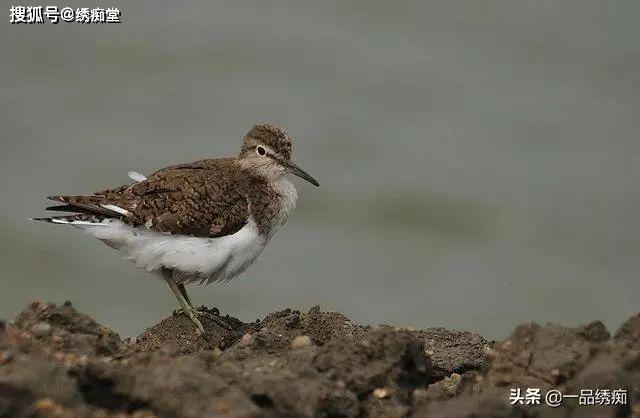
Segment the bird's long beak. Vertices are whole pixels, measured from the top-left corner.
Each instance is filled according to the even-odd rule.
[[[317,187],[319,186],[318,181],[305,171],[292,162],[285,162],[285,166],[288,172],[297,176],[309,182]]]

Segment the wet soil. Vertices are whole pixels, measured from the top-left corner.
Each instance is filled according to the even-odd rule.
[[[624,417],[640,417],[640,314],[631,318],[611,336],[600,321],[576,328],[531,323],[518,326],[507,340],[493,343],[476,334],[437,328],[418,330],[354,324],[340,313],[321,311],[318,306],[305,313],[288,310],[273,313],[258,322],[246,323],[234,318],[221,316],[229,329],[204,316],[205,335],[197,335],[194,326],[184,315],[174,314],[134,338],[125,339],[75,309],[69,302],[61,306],[34,301],[11,322],[0,321],[0,417],[188,417]],[[578,399],[566,399],[557,409],[542,405],[511,404],[509,396],[511,388],[540,388],[543,395],[551,389],[570,394],[586,389],[623,389],[628,396],[625,405],[578,406]]]

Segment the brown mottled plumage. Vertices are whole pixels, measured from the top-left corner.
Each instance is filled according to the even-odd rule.
[[[146,181],[85,196],[52,196],[51,199],[65,203],[71,206],[91,210],[98,214],[119,218],[128,224],[136,226],[145,225],[152,230],[201,237],[217,237],[235,233],[246,224],[249,215],[246,194],[250,189],[260,194],[265,193],[270,194],[268,185],[261,179],[244,176],[232,158],[200,161],[162,169],[148,177]],[[113,205],[126,210],[130,214],[123,214],[105,209],[103,205]],[[78,219],[84,219],[83,213]]]
[[[270,221],[278,210],[277,193],[263,177],[256,175],[238,163],[238,158],[218,159],[209,159],[167,167],[154,173],[143,182],[106,190],[89,195],[66,196],[60,195],[50,196],[49,199],[67,204],[48,208],[52,210],[64,210],[81,212],[74,217],[78,220],[87,220],[89,216],[99,215],[119,218],[133,226],[146,225],[151,230],[201,237],[218,237],[235,233],[247,223],[249,212],[253,215],[262,234],[269,229]],[[256,125],[245,135],[239,159],[252,152],[259,143],[271,147],[279,160],[291,161],[292,141],[282,129],[269,125]],[[111,205],[116,206],[129,212],[124,215],[104,207]],[[252,205],[249,211],[247,195],[252,195]]]

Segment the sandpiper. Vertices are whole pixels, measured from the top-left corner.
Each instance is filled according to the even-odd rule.
[[[285,175],[294,174],[319,187],[318,181],[291,161],[292,141],[283,129],[270,125],[255,125],[245,136],[239,156],[235,158],[208,159],[164,168],[147,177],[135,172],[128,173],[134,183],[88,195],[55,195],[47,198],[63,204],[46,208],[48,210],[70,212],[66,215],[31,219],[57,224],[71,225],[93,236],[121,253],[127,259],[164,279],[178,300],[183,312],[191,319],[200,333],[205,332],[198,315],[212,315],[193,308],[184,285],[193,283],[208,284],[219,281],[229,281],[245,271],[257,258],[280,226],[284,224],[296,205],[298,191]],[[227,326],[222,319],[212,316],[221,326]]]

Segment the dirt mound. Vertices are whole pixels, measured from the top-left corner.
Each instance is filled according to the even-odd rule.
[[[11,323],[0,323],[0,417],[393,417],[596,416],[615,417],[640,416],[640,316],[635,316],[620,328],[613,339],[599,321],[573,330],[555,325],[522,324],[507,340],[493,344],[476,334],[436,328],[416,331],[385,326],[370,327],[354,324],[340,313],[322,312],[317,306],[306,313],[288,310],[274,313],[255,323],[244,323],[232,317],[221,317],[230,329],[226,329],[207,317],[202,317],[205,334],[198,337],[191,322],[183,315],[169,316],[137,337],[123,341],[117,334],[75,310],[69,303],[62,306],[34,302]],[[584,389],[625,389],[628,397],[625,405],[585,407],[572,398],[556,409],[541,405],[509,404],[510,389],[518,386],[574,393]]]

